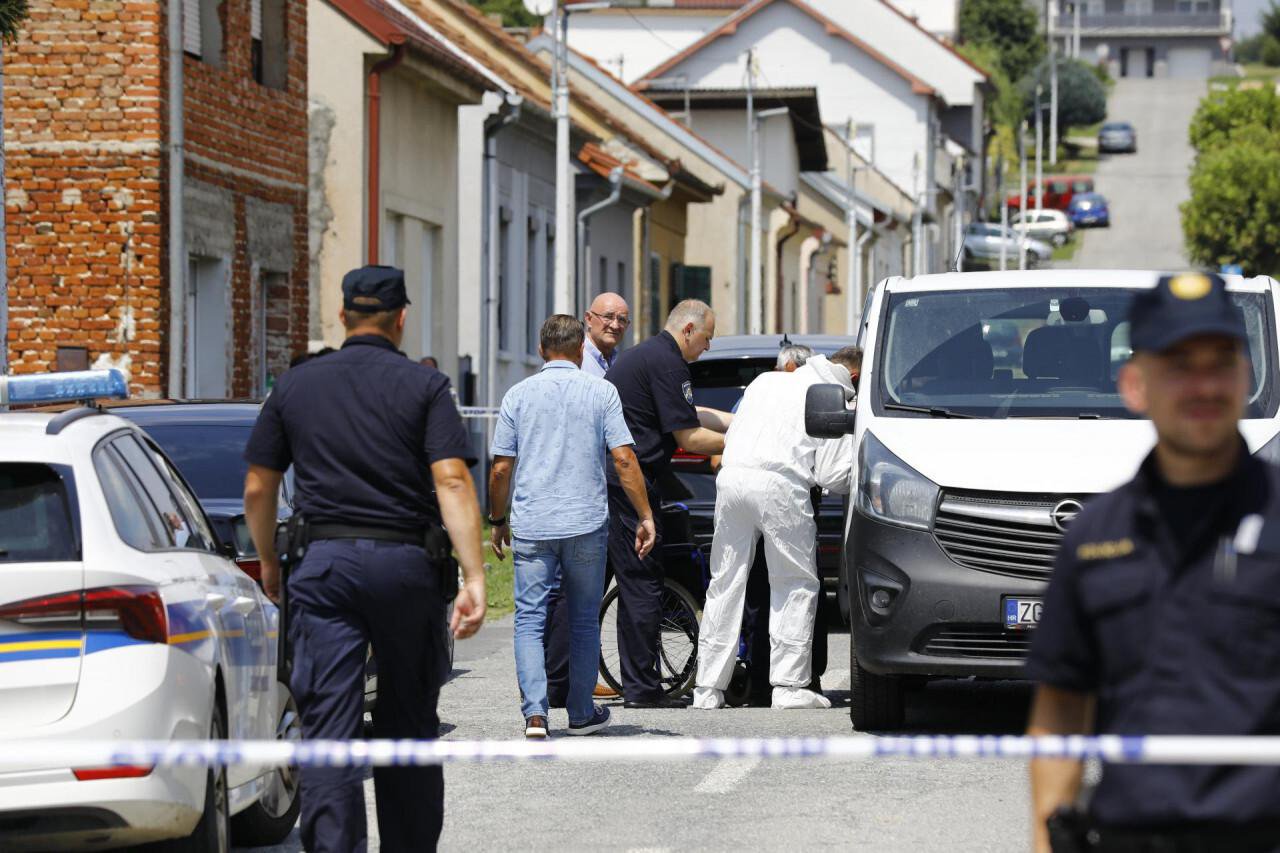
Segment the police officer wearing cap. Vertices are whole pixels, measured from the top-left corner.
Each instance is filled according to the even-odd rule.
[[[438,737],[437,698],[448,669],[447,630],[460,639],[474,634],[484,621],[485,587],[481,558],[479,509],[467,463],[473,452],[443,374],[410,360],[400,350],[408,307],[402,270],[368,265],[344,276],[341,319],[348,333],[341,350],[286,371],[265,402],[246,449],[245,513],[261,560],[263,586],[271,598],[280,600],[280,564],[275,541],[277,497],[283,472],[293,465],[296,483],[294,538],[289,557],[305,545],[305,554],[287,577],[288,634],[293,654],[291,686],[300,711],[303,736],[308,739],[352,739],[362,731],[366,651],[370,644],[378,664],[378,698],[372,717],[375,737],[425,739]],[[443,820],[443,774],[437,766],[374,769],[378,827],[383,851],[434,850]],[[302,769],[302,843],[309,852],[365,850],[366,828],[362,767]],[[457,591],[457,570],[449,555],[449,539],[462,569],[465,584]],[[452,624],[446,622],[447,598],[457,592]]]
[[[658,483],[669,473],[670,460],[677,447],[696,454],[721,455],[731,414],[694,407],[691,376],[688,366],[710,348],[715,332],[715,315],[707,304],[693,299],[682,301],[671,310],[664,331],[620,354],[605,378],[618,389],[625,419],[635,441],[635,452],[643,472],[651,508],[660,506]],[[684,702],[666,697],[659,680],[657,656],[664,572],[660,554],[662,538],[660,518],[655,518],[657,545],[645,557],[637,556],[634,546],[639,519],[611,464],[606,475],[610,516],[608,557],[619,587],[617,634],[625,708],[684,707]]]
[[[1129,318],[1133,357],[1120,371],[1117,386],[1127,408],[1153,423],[1157,443],[1130,482],[1089,502],[1068,531],[1058,556],[1027,662],[1028,676],[1038,683],[1029,724],[1029,734],[1280,735],[1280,470],[1252,456],[1239,431],[1253,380],[1243,315],[1220,277],[1188,274],[1162,277],[1155,288],[1135,296]],[[1081,788],[1081,765],[1077,761],[1038,759],[1030,763],[1036,850],[1040,850],[1167,851],[1280,851],[1280,766],[1248,766],[1108,764],[1086,810],[1073,809]]]

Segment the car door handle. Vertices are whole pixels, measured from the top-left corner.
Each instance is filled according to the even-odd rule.
[[[231,609],[242,616],[246,616],[253,612],[258,606],[257,600],[253,598],[245,596],[239,596],[231,603]]]
[[[211,592],[206,595],[206,602],[209,607],[214,610],[220,610],[227,602],[227,596],[223,594],[215,592]]]

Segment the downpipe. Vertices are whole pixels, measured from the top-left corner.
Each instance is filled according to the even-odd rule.
[[[578,213],[576,231],[578,251],[577,266],[578,280],[576,290],[577,297],[575,309],[575,314],[581,314],[586,310],[587,278],[586,262],[588,249],[586,220],[596,213],[616,204],[621,198],[623,175],[623,167],[617,166],[612,169],[609,176],[611,190],[608,197]]]

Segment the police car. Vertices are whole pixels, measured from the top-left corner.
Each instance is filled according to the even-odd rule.
[[[294,738],[299,734],[296,705],[277,675],[278,612],[252,579],[235,565],[182,477],[148,436],[128,421],[87,405],[56,414],[21,411],[0,414],[0,740]],[[0,771],[0,849],[102,849],[163,840],[162,849],[227,850],[230,843],[263,844],[282,841],[296,821],[299,799],[295,773],[258,767],[201,768],[60,766],[36,762]],[[0,379],[0,403],[18,404],[126,396],[125,381],[117,370]]]

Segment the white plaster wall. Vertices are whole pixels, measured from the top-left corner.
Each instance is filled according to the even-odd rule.
[[[954,40],[957,34],[959,7],[959,0],[886,0],[907,14],[916,18],[922,27],[932,33],[941,37]]]
[[[573,14],[570,19],[569,44],[575,50],[593,59],[609,72],[630,84],[677,53],[683,50],[720,24],[730,10],[702,14],[657,14],[640,10],[633,12],[644,24],[624,12],[606,10]]]
[[[762,121],[760,148],[761,178],[785,195],[793,195],[797,190],[799,163],[791,120],[783,115]],[[732,110],[695,110],[694,122],[699,134],[725,154],[748,169],[750,168],[750,153],[746,112],[744,108]]]
[[[411,305],[402,348],[411,359],[433,354],[446,375],[457,378],[458,333],[457,212],[458,161],[454,154],[458,144],[457,103],[445,99],[405,62],[383,78],[382,87],[380,189],[383,209],[382,232],[387,236],[397,220],[399,257],[380,256],[380,262],[403,267]]]
[[[788,4],[775,4],[744,21],[735,34],[716,40],[678,66],[672,73],[685,72],[697,87],[741,88],[744,78],[744,51],[751,45],[758,51],[761,87],[817,87],[822,121],[827,124],[841,123],[851,118],[858,123],[875,122],[877,166],[898,185],[909,190],[913,187],[913,164],[918,160],[922,172],[927,161],[929,97],[912,93],[911,83],[843,39],[827,34],[821,24]],[[703,133],[702,121],[695,118],[695,126]]]
[[[458,204],[457,251],[458,263],[458,356],[471,355],[474,372],[483,376],[481,345],[483,333],[483,297],[484,273],[483,240],[484,235],[483,204],[484,121],[495,107],[498,95],[486,96],[487,105],[459,107],[458,112],[458,179],[456,193]]]
[[[965,106],[974,104],[977,86],[982,82],[982,75],[945,45],[916,27],[882,0],[810,0],[813,7],[937,90],[949,106]]]
[[[312,192],[323,193],[333,216],[318,244],[318,280],[312,283],[313,298],[318,298],[321,337],[326,345],[338,346],[345,335],[337,316],[341,306],[341,276],[364,262],[366,161],[365,156],[365,53],[382,53],[381,47],[323,0],[310,0],[308,7],[308,42],[330,46],[325,50],[308,51],[308,90],[311,111],[323,110],[334,120],[326,162],[308,164],[314,178],[318,170],[319,180],[311,180]]]

